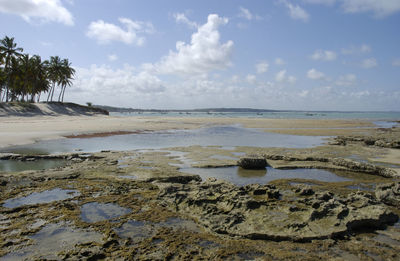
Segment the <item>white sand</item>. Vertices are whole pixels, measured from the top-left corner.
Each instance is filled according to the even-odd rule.
[[[371,126],[371,123],[360,121],[339,120],[283,119],[232,118],[203,118],[171,117],[122,117],[101,115],[87,116],[72,116],[60,115],[58,116],[36,116],[26,117],[6,116],[0,117],[0,147],[32,143],[39,140],[51,139],[55,139],[70,135],[93,133],[99,133],[121,131],[136,131],[147,130],[152,131],[174,129],[190,129],[197,128],[211,124],[222,125],[240,124],[245,127],[254,128],[263,128],[267,131],[281,132],[283,133],[287,130],[291,130],[289,134],[312,135],[324,135],[324,131],[328,131],[330,135],[335,135],[332,131],[333,128],[338,128],[339,135],[342,130],[350,131],[359,126]]]

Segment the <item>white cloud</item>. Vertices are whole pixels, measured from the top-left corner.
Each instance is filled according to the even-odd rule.
[[[361,46],[352,46],[348,48],[343,48],[342,50],[342,54],[350,55],[353,54],[363,54],[371,52],[371,50],[372,50],[370,46],[366,44],[362,44]]]
[[[342,8],[345,13],[359,13],[372,12],[375,17],[383,17],[388,16],[397,12],[400,11],[400,1],[396,0],[302,0],[308,3],[315,4],[320,4],[331,5],[337,2],[340,2]]]
[[[265,61],[258,63],[255,65],[257,73],[259,73],[259,74],[267,72],[269,68],[269,64]]]
[[[328,6],[332,5],[337,1],[335,0],[303,0],[304,2],[312,4],[321,4],[328,5]]]
[[[288,76],[286,75],[287,71],[285,70],[280,70],[275,76],[275,81],[280,83],[287,82],[291,84],[293,84],[295,83],[297,79],[293,76]]]
[[[374,58],[367,58],[362,61],[361,66],[366,69],[369,69],[377,66],[378,65],[376,59]]]
[[[297,20],[301,20],[305,22],[309,20],[309,14],[302,8],[298,5],[295,5],[286,0],[281,0],[281,4],[282,3],[288,8],[289,14],[291,18]]]
[[[371,12],[377,17],[384,17],[400,11],[400,0],[342,0],[342,7],[346,13],[356,13]]]
[[[64,7],[60,0],[0,0],[0,12],[18,15],[22,17],[25,21],[30,22],[37,20],[41,22],[57,22],[65,24],[70,26],[74,25],[73,17],[71,13]]]
[[[239,7],[240,13],[239,12],[239,17],[242,17],[248,20],[252,20],[253,19],[253,15],[252,14],[248,9],[241,7]]]
[[[286,70],[282,70],[280,71],[276,74],[275,79],[277,82],[283,82],[285,80],[286,76],[285,77],[286,73]]]
[[[118,56],[114,54],[112,54],[108,56],[108,60],[110,61],[114,61],[118,60]]]
[[[243,7],[239,7],[239,12],[238,17],[240,17],[250,21],[251,20],[262,20],[262,17],[256,14],[251,13],[250,10]]]
[[[397,58],[393,60],[392,65],[395,66],[400,66],[400,58]]]
[[[316,69],[313,68],[311,69],[307,72],[307,77],[310,79],[317,80],[325,78],[325,74],[321,72],[316,70]]]
[[[100,44],[108,44],[114,41],[122,42],[126,44],[135,44],[138,46],[142,46],[146,38],[142,36],[138,36],[138,34],[150,34],[154,32],[154,28],[152,24],[148,22],[134,21],[130,19],[126,18],[118,18],[119,22],[121,23],[124,28],[111,23],[107,23],[102,20],[91,22],[88,28],[87,36],[96,40]]]
[[[347,74],[339,77],[337,81],[334,83],[339,86],[351,86],[355,84],[357,80],[357,79],[356,75],[352,74]]]
[[[334,51],[324,50],[316,50],[311,56],[312,59],[314,60],[331,61],[336,60],[337,56],[335,52]]]
[[[92,93],[101,92],[104,96],[111,95],[119,97],[125,94],[146,93],[157,93],[162,92],[166,89],[162,84],[160,79],[155,76],[145,72],[136,73],[133,68],[127,66],[121,69],[115,70],[104,65],[101,66],[93,65],[89,68],[77,68],[72,92],[87,92]]]
[[[189,20],[184,13],[175,13],[174,15],[173,13],[173,18],[174,16],[176,22],[178,23],[182,23],[187,25],[191,28],[196,28],[198,27],[197,23]]]
[[[256,76],[251,74],[248,74],[246,77],[247,82],[251,84],[255,84],[256,80]]]
[[[162,58],[161,61],[155,64],[152,69],[161,74],[179,74],[183,75],[200,74],[208,73],[209,71],[218,69],[219,70],[224,69],[231,65],[231,61],[230,60],[233,49],[233,41],[228,41],[225,43],[220,43],[220,34],[218,30],[219,26],[224,25],[228,23],[228,19],[220,17],[216,14],[210,14],[206,23],[200,26],[196,32],[191,37],[191,42],[188,44],[179,40],[176,44],[176,51],[170,51],[168,55]]]
[[[275,60],[275,64],[278,65],[285,65],[285,61],[284,60],[280,58],[276,58]]]

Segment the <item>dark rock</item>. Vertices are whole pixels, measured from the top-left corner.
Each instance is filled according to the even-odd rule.
[[[0,186],[6,186],[8,183],[8,181],[4,179],[0,179]]]
[[[268,165],[266,160],[264,157],[258,156],[247,156],[242,158],[237,162],[238,166],[242,167],[244,169],[265,169],[267,166]]]
[[[186,184],[193,181],[197,182],[201,182],[202,180],[200,176],[198,175],[178,175],[180,176],[161,177],[155,177],[147,179],[146,181],[150,182],[157,181],[155,182],[168,183],[177,183]]]
[[[297,184],[295,187],[295,192],[302,196],[314,195],[314,191],[310,185]]]

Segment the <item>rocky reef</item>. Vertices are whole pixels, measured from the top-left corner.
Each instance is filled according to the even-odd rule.
[[[397,182],[385,184],[381,184],[376,187],[375,194],[377,199],[386,204],[396,207],[400,209],[400,183],[398,180]]]
[[[353,147],[328,145],[320,148],[291,150],[287,149],[238,147],[231,150],[225,148],[197,146],[181,148],[172,148],[168,151],[105,151],[97,153],[80,153],[53,155],[31,155],[1,154],[0,158],[3,162],[16,161],[21,164],[47,160],[64,160],[66,164],[51,169],[10,172],[0,172],[0,260],[31,259],[95,260],[99,259],[140,260],[219,260],[223,259],[238,260],[266,259],[285,260],[292,259],[317,260],[335,258],[340,260],[373,258],[388,260],[399,259],[400,228],[398,224],[399,206],[399,183],[394,169],[367,162],[358,162],[345,156],[360,152],[366,158],[372,155],[369,150],[360,150],[365,146],[357,144]],[[211,178],[206,180],[197,175],[184,174],[180,168],[189,162],[205,169],[224,166],[236,168],[238,157],[246,158],[245,154],[257,159],[277,168],[317,168],[343,171],[344,181],[334,182],[305,179],[279,179],[269,183],[238,186],[221,179]],[[261,175],[269,175],[267,170]]]
[[[346,197],[342,197],[329,192],[320,192],[316,193],[308,187],[297,187],[295,192],[289,191],[280,192],[274,185],[250,185],[242,187],[235,186],[227,182],[214,179],[210,179],[202,183],[172,184],[164,187],[159,194],[159,199],[165,200],[174,211],[183,212],[195,219],[213,232],[246,238],[280,241],[287,240],[303,242],[317,239],[338,238],[357,230],[379,229],[397,221],[398,216],[369,194],[361,192],[351,193]]]

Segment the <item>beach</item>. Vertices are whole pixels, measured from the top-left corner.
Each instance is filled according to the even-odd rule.
[[[400,201],[397,192],[400,176],[399,129],[394,122],[384,129],[371,119],[283,119],[236,117],[163,116],[159,115],[109,116],[99,114],[87,115],[67,115],[59,113],[26,117],[15,115],[0,117],[0,182],[1,186],[0,227],[1,235],[0,260],[17,260],[21,258],[78,259],[86,258],[131,259],[192,259],[196,258],[213,259],[324,259],[334,257],[341,259],[375,256],[385,259],[398,259],[398,220]],[[240,161],[266,163],[259,170],[241,168]]]
[[[138,116],[132,117],[110,116],[97,115],[91,116],[70,116],[61,115],[57,116],[42,116],[22,117],[18,116],[6,117],[0,117],[0,147],[27,144],[40,140],[61,138],[71,135],[104,133],[122,131],[132,132],[139,131],[149,131],[193,129],[211,125],[233,125],[238,124],[246,128],[254,128],[261,129],[266,132],[282,133],[296,135],[327,136],[366,133],[374,127],[376,127],[372,122],[364,120],[335,120],[305,119],[276,119],[222,118],[210,118],[168,117],[154,116],[144,117]]]

